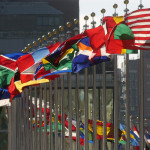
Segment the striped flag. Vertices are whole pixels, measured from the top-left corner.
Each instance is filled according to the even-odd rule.
[[[149,50],[150,48],[150,9],[139,9],[141,10],[137,10],[130,13],[126,15],[125,14],[124,20],[127,26],[128,25],[132,31],[135,39],[134,46],[133,44],[134,48],[134,49],[138,49],[137,48],[141,50]]]
[[[148,148],[150,148],[150,134],[148,130],[146,128],[146,132],[144,136],[145,141]]]
[[[139,132],[134,124],[133,129],[133,131],[137,136],[139,139]]]
[[[138,139],[139,137],[139,132],[135,125],[133,127],[133,131],[136,136],[137,134]],[[140,147],[139,146],[135,146],[135,150],[139,150]]]

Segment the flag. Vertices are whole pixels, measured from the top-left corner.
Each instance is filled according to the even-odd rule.
[[[19,94],[23,92],[24,87],[30,86],[33,85],[35,86],[41,83],[44,83],[49,82],[49,79],[44,79],[46,78],[37,80],[31,80],[24,83],[21,82],[20,77],[20,73],[21,72],[17,71],[11,81],[10,85],[8,86],[8,90],[10,94],[10,98],[11,100],[15,97],[19,95]]]
[[[48,57],[42,59],[43,65],[46,71],[51,70],[51,71],[52,72],[59,71],[68,72],[72,72],[72,61],[74,57],[74,50],[73,48],[69,48],[69,49],[65,51],[65,52],[61,57],[60,55],[59,61],[56,67],[52,62],[51,62],[53,58],[57,57],[58,54],[59,56],[58,51],[54,52],[53,54],[48,56]],[[52,70],[50,69],[54,69]],[[48,75],[50,75],[49,73]]]
[[[133,131],[137,136],[139,139],[139,132],[134,124],[133,129]],[[135,149],[138,150],[141,148],[139,146],[135,146]]]
[[[79,132],[80,138],[80,145],[84,145],[84,126],[82,122],[80,122],[80,128]],[[75,142],[76,140],[76,120],[72,118],[72,138]],[[68,130],[69,124],[68,119],[69,119],[65,113],[65,137],[67,137],[68,139],[69,135],[69,128]],[[92,138],[91,139],[92,135],[90,135],[91,134],[93,133],[90,133],[90,130],[89,132],[89,143],[93,143]],[[60,122],[61,124],[62,122],[62,115],[58,115],[58,119]]]
[[[85,134],[84,125],[82,122],[80,125],[80,144],[83,145],[84,145]],[[92,144],[93,144],[93,134],[89,129],[88,131],[88,142]]]
[[[10,93],[9,95],[8,89],[4,89],[0,88],[0,100],[5,99],[11,98],[10,97]]]
[[[126,24],[132,31],[135,39],[135,41],[132,46],[136,48],[134,49],[145,50],[149,50],[150,48],[150,10],[149,8],[147,9],[140,9],[132,12],[126,15],[125,14],[124,20]]]
[[[60,53],[56,56],[58,57],[55,57],[55,62],[53,59],[53,62],[50,62],[55,66],[57,66],[60,61],[60,60],[64,54],[65,52],[66,54],[66,50],[70,49],[72,46],[73,45],[78,41],[83,38],[85,37],[84,33],[80,33],[82,34],[79,34],[75,36],[74,36],[60,44],[60,46],[59,46],[61,49]]]
[[[114,140],[114,128],[112,124],[111,123],[107,123],[106,125],[106,129],[107,131],[106,132],[107,136],[107,140]],[[103,122],[98,120],[97,121],[97,139],[102,140],[103,138]],[[88,120],[88,127],[89,131],[93,132],[93,120]],[[119,129],[119,138],[120,140],[121,133]]]
[[[4,89],[0,88],[0,100],[6,99],[10,99],[10,94],[8,90],[9,89]],[[20,95],[18,95],[14,98],[22,96]]]
[[[59,41],[58,43],[51,45],[47,47],[43,47],[33,52],[21,57],[17,60],[17,63],[20,74],[21,83],[24,83],[34,79],[34,74],[37,68],[41,63],[42,58],[43,58],[54,51],[59,45]]]
[[[69,137],[69,129],[65,127],[65,137]],[[76,141],[76,131],[72,131],[72,139]]]
[[[62,128],[62,126],[58,121],[58,132],[61,132]],[[55,132],[55,122],[52,122],[52,132]],[[51,133],[50,132],[50,125],[47,125],[47,134]],[[44,123],[42,123],[42,129],[41,127],[43,133],[44,131]],[[40,129],[39,128],[39,124],[37,126],[38,128],[38,132]],[[35,126],[35,124],[32,125]]]
[[[27,54],[23,56],[18,59],[17,58],[18,71],[15,73],[14,78],[12,78],[10,86],[8,88],[9,92],[11,96],[11,101],[13,97],[19,94],[23,91],[24,87],[25,87],[33,85],[37,85],[41,83],[44,83],[49,82],[49,78],[46,78],[37,80],[34,78],[35,74],[36,71],[38,67],[41,63],[41,59],[51,53],[58,47],[59,43],[58,41],[58,43],[51,45],[50,46],[41,48],[35,51],[30,54]],[[46,74],[45,70],[43,70],[43,74]],[[36,76],[38,77],[40,73]],[[53,77],[55,78],[54,75]]]
[[[10,99],[3,99],[1,100],[0,101],[0,107],[2,107],[6,106],[10,106],[11,104],[10,103]],[[0,108],[0,115],[2,110],[1,108]]]
[[[46,79],[53,80],[58,77],[59,77],[59,74],[56,73],[56,71],[52,70],[53,69],[46,71],[42,63],[38,66],[38,67],[34,74],[34,79],[37,80],[44,78]]]
[[[53,53],[42,59],[43,65],[46,71],[51,70],[49,69],[53,69],[51,71],[52,74],[56,74],[58,73],[58,74],[66,72],[72,72],[72,61],[74,57],[74,49],[72,48],[72,44],[73,45],[78,41],[84,37],[86,36],[84,34],[80,34],[78,35],[77,35],[65,41],[61,44],[60,45]],[[51,75],[51,74],[47,74],[50,75]]]
[[[89,37],[91,46],[95,53],[97,53],[98,50],[104,45],[105,41],[105,31],[103,26],[101,26],[91,29],[85,30],[84,34],[88,37]]]
[[[0,55],[0,88],[4,88],[8,86],[16,71],[17,67],[16,61],[20,56],[27,55],[24,53],[14,53],[10,54]]]
[[[123,17],[119,16],[120,17],[104,17],[103,22],[104,25],[105,23],[105,37],[106,51],[111,54],[118,54],[135,53],[139,53],[137,52],[139,51],[135,50],[130,49],[133,47],[131,46],[134,42],[134,38],[133,34],[131,30],[128,26],[123,23]]]
[[[112,60],[110,58],[110,54],[106,53],[105,48],[103,46],[100,48],[104,50],[102,52],[99,48],[99,52],[98,49],[96,53],[95,53],[92,48],[91,46],[89,37],[86,37],[82,39],[78,42],[72,46],[74,48],[75,52],[75,56],[72,62],[72,72],[76,73],[83,69],[88,67],[102,62],[108,61]]]
[[[122,144],[119,144],[118,147],[119,150],[121,149]]]
[[[133,129],[134,134],[135,133],[138,138],[139,138],[139,132],[134,124]]]
[[[150,135],[148,129],[145,130],[146,132],[144,137],[147,147],[150,148]]]
[[[139,139],[137,135],[130,129],[130,144],[133,146],[139,146]],[[127,138],[126,129],[125,125],[124,125],[120,123],[120,129],[122,132],[122,133],[125,137],[126,139],[126,136]]]

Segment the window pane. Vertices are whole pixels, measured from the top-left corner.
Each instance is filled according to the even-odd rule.
[[[42,17],[38,17],[37,20],[37,25],[40,26],[42,25]]]

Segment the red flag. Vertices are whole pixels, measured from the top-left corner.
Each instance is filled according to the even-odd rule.
[[[115,22],[114,17],[106,17],[103,19],[103,23],[104,23],[106,27],[105,31],[106,29],[105,43],[106,41],[106,49],[107,53],[114,54],[120,54],[122,53],[122,49],[134,49],[132,48],[136,49],[133,47],[134,41],[134,37],[133,37],[131,29],[121,21]]]
[[[91,29],[85,30],[84,34],[90,38],[90,42],[92,49],[93,47],[93,52],[95,53],[104,45],[105,41],[105,34],[103,26],[101,26]]]
[[[10,94],[10,100],[11,102],[13,98],[19,94],[21,93],[16,89],[16,87],[14,83],[14,76],[11,80],[9,87],[8,85],[8,90]]]

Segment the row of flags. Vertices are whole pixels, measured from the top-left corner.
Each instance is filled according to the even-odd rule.
[[[116,54],[136,53],[140,50],[148,50],[150,47],[150,22],[149,24],[150,16],[150,9],[141,9],[132,12],[124,16],[114,17],[107,16],[103,18],[103,23],[101,26],[91,29],[85,30],[85,32],[70,38],[62,43],[59,42],[49,46],[40,48],[30,53],[16,53],[0,55],[0,88],[2,88],[0,93],[4,93],[8,95],[7,98],[13,98],[21,93],[25,87],[33,85],[37,85],[41,83],[45,83],[58,77],[61,73],[71,72],[76,73],[83,69],[102,62],[106,62],[111,60],[111,55]],[[0,98],[3,99],[3,95],[1,94]]]
[[[130,145],[135,147],[136,149],[137,150],[139,149],[139,143],[140,137],[139,132],[135,125],[133,125],[133,130],[130,129]],[[126,131],[126,127],[124,124],[120,123],[120,126],[118,130],[118,146],[121,147],[121,145],[125,145],[126,143],[127,134]],[[112,123],[106,123],[106,135],[107,141],[113,142],[115,141],[114,136],[114,127]],[[53,114],[52,119],[52,124],[50,124],[50,118],[49,120],[50,113],[48,107],[47,109],[47,134],[51,133],[50,132],[50,128],[52,128],[52,131],[54,134],[55,130],[55,114]],[[99,140],[103,140],[103,121],[97,120],[96,125],[97,135],[97,139]],[[93,120],[89,119],[88,120],[88,137],[89,143],[93,143],[94,142],[93,135],[94,134],[93,129]],[[79,128],[80,144],[83,145],[84,145],[84,141],[85,133],[84,128],[85,130],[84,124],[81,120],[79,123]],[[76,141],[77,135],[77,131],[76,126],[77,128],[77,123],[75,119],[72,118],[72,138],[75,142]],[[69,119],[67,115],[65,113],[65,137],[68,138],[69,136]],[[150,148],[150,134],[147,128],[146,127],[144,137],[146,145]],[[62,124],[62,115],[58,115],[58,134],[61,138]],[[35,125],[37,125],[37,129],[39,132],[40,125],[40,121],[37,119],[38,120],[36,124],[33,116],[33,130],[35,129]],[[43,133],[44,131],[44,121],[42,121],[41,126]],[[42,108],[42,112],[44,115],[44,108]]]

